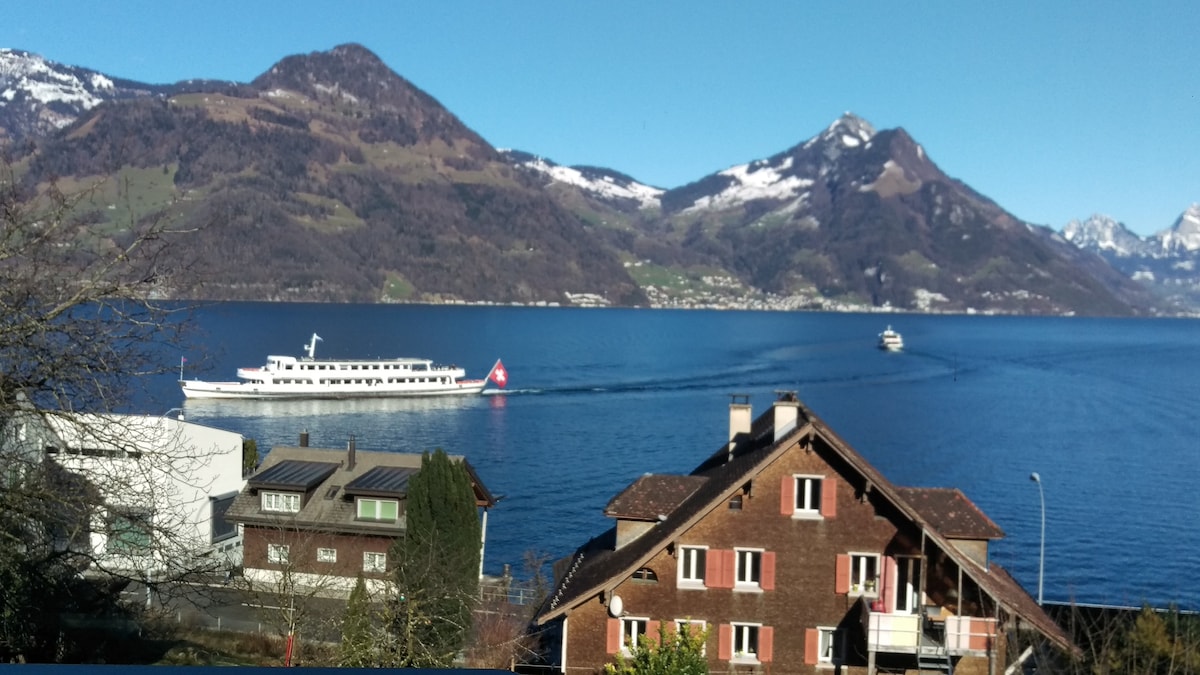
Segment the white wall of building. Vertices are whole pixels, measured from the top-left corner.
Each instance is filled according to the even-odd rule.
[[[58,415],[48,418],[62,444],[46,455],[65,469],[83,476],[100,493],[106,506],[92,515],[89,540],[97,571],[141,572],[153,576],[177,576],[198,568],[222,569],[241,562],[241,539],[239,533],[218,542],[213,541],[213,498],[230,497],[241,491],[245,482],[242,476],[242,435],[166,416],[128,415]],[[131,522],[146,523],[147,548],[141,546],[140,535],[131,532],[124,540],[114,537],[114,528]]]

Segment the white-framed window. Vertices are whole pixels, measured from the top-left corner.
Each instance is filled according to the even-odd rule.
[[[679,550],[678,563],[677,586],[681,588],[704,588],[705,582],[707,547],[699,546],[680,546]]]
[[[818,626],[818,649],[817,660],[819,664],[840,665],[843,661],[843,634],[837,631],[836,627]]]
[[[806,517],[821,517],[821,492],[824,477],[813,475],[795,475],[795,494],[794,515]]]
[[[732,623],[732,641],[733,661],[751,662],[758,663],[758,645],[760,624]]]
[[[269,563],[282,564],[287,564],[289,557],[289,546],[284,544],[267,544],[267,559]]]
[[[894,612],[900,614],[915,614],[920,610],[921,604],[920,599],[921,577],[921,559],[917,557],[905,556],[896,557],[896,578],[894,586]]]
[[[364,552],[363,557],[363,572],[378,573],[386,572],[387,563],[386,554],[377,552]]]
[[[333,548],[317,548],[317,561],[324,563],[336,563],[337,559],[337,550]]]
[[[850,595],[877,595],[878,589],[880,562],[880,555],[872,553],[850,553]]]
[[[398,508],[399,504],[397,500],[359,498],[357,501],[357,518],[361,520],[372,520],[393,522],[397,520],[398,516]]]
[[[675,619],[674,621],[677,632],[682,636],[685,632],[690,636],[703,635],[707,628],[707,621],[700,619]],[[701,650],[701,656],[706,655],[706,645],[702,643]]]
[[[296,493],[268,492],[261,492],[262,511],[294,513],[300,511],[300,495]]]
[[[649,620],[647,617],[623,617],[621,620],[621,629],[620,642],[622,652],[628,654],[631,650],[639,645],[640,641],[644,639],[647,633]]]
[[[752,589],[759,589],[761,580],[762,554],[762,549],[735,549],[735,588]]]

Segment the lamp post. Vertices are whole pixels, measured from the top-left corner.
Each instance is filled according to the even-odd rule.
[[[1045,510],[1044,491],[1040,477],[1037,472],[1033,472],[1030,476],[1031,480],[1038,485],[1041,508],[1041,533],[1038,582],[1038,592],[1037,599],[1039,606],[1042,604],[1043,596],[1043,585],[1045,542]]]

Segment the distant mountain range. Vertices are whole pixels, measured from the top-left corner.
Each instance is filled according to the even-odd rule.
[[[16,50],[0,50],[0,139],[8,143],[24,180],[32,186],[55,178],[67,187],[110,178],[88,220],[105,233],[133,215],[164,214],[197,231],[174,249],[179,269],[192,270],[162,293],[189,298],[388,302],[462,302],[1048,314],[1139,315],[1191,312],[1198,304],[1193,259],[1200,247],[1200,207],[1192,207],[1172,228],[1145,240],[1100,217],[1068,225],[1062,233],[1021,221],[968,186],[945,175],[903,129],[879,130],[848,112],[814,137],[768,158],[730,168],[669,190],[650,186],[611,168],[560,165],[526,151],[495,149],[450,112],[359,45],[343,45],[328,51],[287,57],[249,84],[196,80],[161,87],[121,80]]]

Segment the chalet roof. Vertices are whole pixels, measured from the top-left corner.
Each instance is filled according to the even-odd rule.
[[[400,500],[406,495],[408,480],[420,470],[422,454],[355,450],[353,465],[349,461],[350,454],[344,449],[278,446],[271,450],[254,475],[248,479],[246,488],[234,499],[226,514],[226,521],[239,523],[365,533],[397,534],[402,528],[401,524],[358,520],[352,496],[391,496]],[[300,510],[294,514],[266,514],[262,512],[259,491],[265,488],[305,493]],[[470,476],[478,505],[492,507],[496,500],[478,478],[470,464],[462,457],[452,455],[451,459],[464,462]],[[320,468],[320,480],[312,481]]]
[[[705,480],[668,512],[646,533],[613,551],[613,530],[592,539],[557,566],[565,570],[552,593],[546,599],[534,620],[541,625],[565,613],[581,603],[617,585],[712,510],[720,506],[782,454],[800,443],[810,445],[817,436],[872,490],[876,490],[927,535],[951,559],[1002,607],[1036,627],[1041,633],[1064,649],[1076,650],[1070,638],[1041,609],[1017,582],[997,565],[982,566],[954,546],[949,539],[961,537],[964,531],[1001,531],[960,492],[953,500],[940,496],[957,509],[955,518],[946,515],[933,503],[941,491],[928,489],[911,494],[923,508],[909,501],[910,493],[893,485],[890,481],[803,404],[797,403],[797,425],[777,443],[774,438],[774,407],[752,422],[750,433],[741,436],[732,453],[725,443],[690,474]],[[606,513],[626,496],[642,493],[636,482],[610,503]],[[967,511],[978,512],[979,520],[968,519]],[[946,524],[955,535],[940,530],[938,524]]]
[[[922,488],[898,487],[898,491],[929,523],[947,537],[957,539],[995,540],[1006,536],[1003,531],[957,488]]]
[[[654,521],[660,516],[671,512],[707,480],[701,476],[658,475],[647,474],[637,480],[610,501],[605,509],[605,516],[625,519]]]

